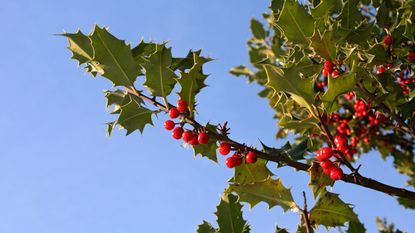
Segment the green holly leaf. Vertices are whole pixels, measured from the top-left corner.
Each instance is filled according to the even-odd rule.
[[[333,186],[334,182],[328,175],[324,173],[318,162],[312,162],[312,165],[308,170],[310,178],[308,185],[311,187],[315,200],[319,195],[319,194],[326,190],[326,186]]]
[[[148,60],[144,65],[146,80],[143,85],[147,87],[150,92],[152,96],[158,96],[165,97],[169,95],[174,87],[176,83],[176,75],[173,70],[170,69],[172,62],[171,48],[167,48],[163,45],[157,45],[156,52],[151,55]]]
[[[250,25],[251,31],[255,39],[262,40],[264,40],[266,38],[267,34],[262,23],[257,20],[253,18],[252,17]]]
[[[173,56],[172,63],[172,64],[170,68],[173,70],[179,70],[183,72],[188,69],[191,69],[194,65],[195,61],[194,60],[195,55],[200,56],[201,52],[201,50],[195,51],[190,50],[185,58],[174,58]],[[209,61],[211,60],[210,58]]]
[[[106,28],[101,28],[97,25],[96,25],[93,32],[90,36],[94,50],[94,59],[99,65],[103,72],[102,75],[111,81],[117,86],[132,86],[140,72],[140,66],[132,56],[130,46],[126,45],[124,41],[118,39],[109,33]]]
[[[355,72],[351,72],[349,73],[343,74],[335,78],[330,77],[328,80],[328,87],[326,92],[321,96],[321,100],[326,103],[329,109],[338,96],[342,94],[352,90],[355,86],[357,82],[358,79]]]
[[[250,164],[244,163],[234,169],[234,177],[232,181],[233,182],[237,184],[249,184],[251,183],[265,181],[269,177],[273,175],[273,173],[268,169],[266,165],[266,161],[262,159],[257,159],[256,163]]]
[[[333,32],[332,30],[328,31],[325,31],[322,36],[316,29],[312,38],[311,47],[314,51],[314,52],[327,60],[333,60],[336,56],[336,48],[333,36]]]
[[[195,156],[199,155],[199,154],[203,157],[205,157],[215,162],[217,162],[217,156],[216,152],[217,148],[216,142],[213,140],[208,140],[210,141],[206,144],[199,144],[195,146],[193,146]]]
[[[214,233],[218,231],[208,222],[207,221],[203,221],[203,223],[199,225],[198,226],[197,231],[195,232],[200,233]]]
[[[359,222],[357,215],[353,211],[349,204],[345,203],[340,199],[338,194],[327,192],[320,194],[320,197],[314,207],[310,211],[310,221],[314,222],[318,225],[323,225],[327,227],[331,227],[342,226],[347,222]]]
[[[222,196],[219,204],[215,213],[217,217],[217,220],[219,228],[219,232],[228,233],[249,233],[249,227],[247,223],[243,218],[242,213],[242,205],[238,201],[238,197],[230,193],[225,192]]]
[[[121,109],[118,120],[117,119],[117,124],[127,130],[127,136],[136,130],[138,130],[142,133],[144,129],[147,124],[153,125],[152,120],[152,115],[154,112],[144,107],[139,105],[136,101],[132,100],[129,103],[121,107]]]
[[[347,0],[340,15],[338,18],[341,22],[341,26],[344,28],[349,29],[354,29],[364,18],[362,14],[360,13],[359,8],[358,9],[360,0]]]
[[[141,63],[145,62],[145,58],[146,58],[157,51],[158,46],[161,46],[165,44],[157,44],[153,42],[146,42],[143,40],[141,40],[138,45],[131,50],[133,57]]]
[[[314,84],[313,80],[309,79],[304,79],[300,77],[298,73],[292,72],[294,68],[290,69],[286,69],[285,72],[281,69],[275,66],[271,65],[264,65],[265,70],[268,78],[266,85],[274,90],[274,95],[279,92],[284,92],[290,94],[292,99],[302,106],[308,108],[313,113],[312,105],[314,102]]]
[[[181,77],[177,80],[181,87],[181,89],[179,93],[180,99],[184,100],[187,102],[189,110],[192,116],[194,109],[196,100],[195,98],[202,88],[203,88],[207,85],[204,82],[209,75],[203,74],[203,65],[211,60],[210,59],[199,56],[199,54],[195,52],[193,55],[194,64],[191,69],[187,72],[181,72]]]
[[[276,233],[289,233],[287,229],[278,227],[277,225],[276,227]]]
[[[310,37],[312,36],[314,27],[313,22],[313,18],[308,14],[307,10],[296,1],[285,1],[280,15],[276,23],[276,26],[279,27],[284,34],[287,38],[289,42],[292,42],[296,44],[300,44],[304,46],[308,45],[310,41]]]
[[[363,224],[359,222],[358,222],[353,221],[349,222],[349,227],[348,225],[347,233],[365,233],[366,231],[366,230]]]
[[[398,201],[400,205],[401,205],[408,209],[414,209],[415,211],[415,201],[413,200],[408,199],[399,197],[400,198],[397,198]]]
[[[257,204],[262,201],[266,202],[270,208],[278,205],[282,207],[285,212],[296,205],[292,197],[290,189],[285,188],[279,178],[275,180],[270,177],[264,181],[247,184],[230,184],[228,191],[237,193],[240,198],[240,201],[249,203],[251,208]]]
[[[114,121],[106,123],[107,127],[107,136],[110,137],[112,133],[112,132],[116,125],[116,121]]]
[[[119,114],[121,110],[121,107],[129,103],[130,103],[133,99],[136,104],[140,105],[143,101],[139,98],[135,96],[131,95],[126,92],[119,89],[118,89],[114,91],[108,91],[110,90],[105,91],[105,97],[107,100],[106,106],[108,110],[111,106],[114,106],[113,110],[109,113],[114,114]]]
[[[241,66],[233,67],[230,71],[230,73],[234,75],[239,77],[239,76],[243,75],[244,76],[250,76],[254,75],[252,71],[250,69],[243,65],[239,65]]]
[[[296,233],[308,233],[306,227],[301,225],[300,223],[297,228]]]
[[[91,42],[90,38],[82,33],[79,29],[76,33],[68,33],[60,34],[68,39],[69,46],[68,44],[68,49],[72,52],[72,56],[71,58],[76,60],[80,63],[78,64],[80,65],[89,61],[92,60],[94,51]]]
[[[291,159],[296,160],[300,160],[304,159],[304,155],[306,152],[308,148],[308,138],[306,138],[296,145],[287,151],[286,152]]]
[[[412,116],[412,115],[415,111],[415,98],[412,98],[410,101],[405,103],[398,106],[398,108],[400,112],[404,118],[408,118]]]
[[[286,115],[279,120],[278,125],[284,128],[285,129],[290,129],[295,131],[293,132],[304,133],[308,130],[314,128],[319,128],[318,121],[316,118],[312,118],[300,119],[294,119],[292,116]]]
[[[333,13],[333,12],[337,12],[336,13],[340,11],[342,7],[342,3],[341,0],[321,0],[319,4],[315,7],[310,9],[311,15],[312,15],[314,19],[318,19],[323,18]]]

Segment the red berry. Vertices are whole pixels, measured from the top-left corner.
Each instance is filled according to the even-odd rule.
[[[320,162],[320,165],[324,172],[324,170],[329,170],[335,166],[333,162],[330,160],[324,160]]]
[[[193,134],[192,138],[189,142],[190,145],[195,146],[199,144],[198,139],[198,135],[197,134]]]
[[[201,132],[198,137],[198,142],[201,144],[207,144],[209,140],[209,137],[207,133],[203,132]]]
[[[332,167],[330,174],[330,178],[334,180],[338,180],[342,179],[344,174],[343,173],[342,169],[338,167],[334,167],[333,169]]]
[[[335,146],[338,148],[346,146],[347,148],[347,144],[348,142],[346,137],[342,135],[338,134],[337,134],[334,139]]]
[[[340,75],[340,71],[336,70],[335,70],[332,72],[331,73],[332,78],[336,78]]]
[[[328,73],[331,73],[333,70],[334,65],[333,64],[330,60],[327,60],[324,64],[324,69],[326,69]]]
[[[189,131],[191,130],[186,130],[183,134],[183,141],[187,143],[188,143],[192,140],[194,136],[193,132]]]
[[[333,154],[333,152],[332,148],[328,147],[322,147],[324,148],[320,148],[317,152],[316,156],[317,160],[321,161],[329,159]]]
[[[407,56],[407,58],[410,62],[415,63],[415,52],[413,51],[411,52],[409,52]]]
[[[251,151],[247,153],[246,158],[246,162],[250,164],[255,163],[257,161],[257,157],[258,157],[256,153],[256,152]]]
[[[219,145],[219,150],[220,154],[225,155],[229,154],[231,150],[231,146],[227,143],[223,142]]]
[[[233,168],[240,165],[242,163],[242,159],[239,155],[235,154],[232,156],[227,158],[226,161],[226,166],[229,168]]]
[[[384,45],[390,46],[392,43],[392,38],[389,34],[385,36],[383,40],[383,42],[386,44]]]
[[[164,128],[167,130],[171,130],[175,127],[175,123],[171,120],[168,120],[164,122]]]
[[[187,111],[188,105],[187,107],[187,102],[183,100],[179,100],[177,103],[177,110],[181,113],[183,113]]]
[[[173,108],[170,109],[168,115],[169,113],[170,118],[174,118],[173,119],[178,117],[180,114],[180,113],[177,109],[173,107]]]
[[[383,66],[381,66],[377,69],[376,74],[380,74],[385,72],[386,70],[387,69]]]
[[[183,129],[181,127],[178,127],[174,128],[172,133],[172,137],[178,140],[179,139],[181,138],[183,133]]]
[[[325,68],[323,70],[323,75],[324,77],[328,77],[328,76],[330,72]]]

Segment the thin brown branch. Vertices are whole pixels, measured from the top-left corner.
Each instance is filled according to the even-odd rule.
[[[349,175],[345,174],[342,180],[345,182],[354,184],[363,187],[370,189],[376,190],[392,196],[400,197],[412,200],[415,200],[415,192],[403,188],[399,188],[391,186],[363,176],[360,176],[359,182],[356,180],[354,175]],[[310,167],[310,165],[296,161],[284,155],[277,152],[270,153],[266,153],[262,151],[251,148],[251,150],[256,152],[260,158],[266,160],[271,161],[294,168],[297,170],[305,171],[307,172]],[[167,112],[166,106],[156,100],[145,95],[138,91],[133,87],[126,88],[127,92],[138,97],[162,111]],[[235,141],[226,136],[217,133],[212,131],[208,133],[210,137],[219,141],[227,142],[233,147],[242,150],[246,148],[246,145]],[[184,118],[184,121],[197,129],[199,128],[203,128],[203,126],[195,120],[190,118]],[[168,104],[172,107],[174,105]]]
[[[302,194],[303,193],[304,202],[304,206],[302,211],[305,222],[306,228],[307,233],[311,233],[313,232],[310,221],[309,216],[309,214],[307,208],[307,203],[306,194],[303,190]]]

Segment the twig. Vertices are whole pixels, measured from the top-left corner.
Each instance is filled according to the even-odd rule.
[[[399,188],[391,186],[363,176],[360,176],[360,182],[357,182],[354,175],[349,175],[345,174],[342,180],[345,182],[350,183],[370,189],[376,190],[392,196],[400,197],[412,200],[415,200],[415,192],[403,188]],[[284,155],[277,152],[271,153],[266,153],[253,148],[249,150],[256,152],[259,158],[266,160],[271,161],[285,165],[299,170],[308,172],[310,165],[299,162],[292,159]],[[165,105],[162,104],[156,100],[149,97],[136,90],[134,87],[126,87],[127,92],[138,97],[147,102],[151,104],[160,110],[166,112],[168,111]],[[221,134],[217,134],[216,132],[210,131],[208,133],[210,137],[219,141],[227,142],[234,148],[243,150],[246,146],[233,140],[228,137]],[[184,121],[192,126],[197,129],[200,128],[204,127],[194,119],[185,117]],[[168,105],[172,106],[171,104]]]
[[[307,233],[311,233],[313,232],[312,229],[310,222],[309,216],[308,213],[309,215],[307,208],[307,203],[306,194],[303,190],[302,194],[303,193],[304,202],[303,215],[306,225],[306,229]]]

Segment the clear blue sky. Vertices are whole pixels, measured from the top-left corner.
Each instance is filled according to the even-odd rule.
[[[232,77],[228,72],[230,67],[248,62],[245,42],[249,36],[249,18],[259,16],[267,7],[267,1],[230,0],[224,1],[169,0],[139,1],[125,0],[60,1],[44,0],[38,1],[2,0],[0,10],[1,47],[0,68],[2,110],[0,116],[0,232],[17,233],[156,233],[170,232],[185,233],[195,232],[196,227],[204,219],[214,222],[215,207],[232,171],[224,167],[223,160],[217,165],[205,159],[193,159],[191,150],[182,148],[162,127],[163,117],[154,120],[156,127],[147,128],[144,137],[137,132],[125,138],[123,131],[118,131],[110,138],[106,137],[104,123],[112,119],[105,111],[103,91],[111,85],[101,78],[94,80],[82,70],[76,68],[76,61],[69,60],[70,54],[66,49],[66,39],[51,35],[64,31],[72,32],[79,28],[88,33],[95,22],[110,27],[111,32],[135,44],[143,37],[160,41],[169,40],[176,55],[183,55],[190,49],[203,48],[204,54],[216,58],[206,68],[211,75],[208,81],[209,86],[199,97],[199,120],[217,122],[229,121],[233,138],[252,144],[258,144],[258,138],[270,145],[284,144],[274,140],[275,122],[266,100],[257,97],[258,87],[246,84],[245,80]],[[385,216],[410,233],[415,231],[415,213],[397,205],[394,199],[383,194],[338,182],[333,189],[347,202],[356,204],[356,210],[370,232],[375,232],[374,216]],[[278,206],[268,211],[266,205],[260,204],[252,210],[246,208],[245,217],[252,225],[252,233],[274,232],[275,224],[294,229],[300,217],[295,213],[284,213]],[[381,161],[375,152],[361,159],[363,173],[389,183],[404,185],[405,178],[395,173],[388,162]],[[296,200],[301,201],[301,190],[307,190],[308,175],[284,168],[275,171],[292,190]]]

